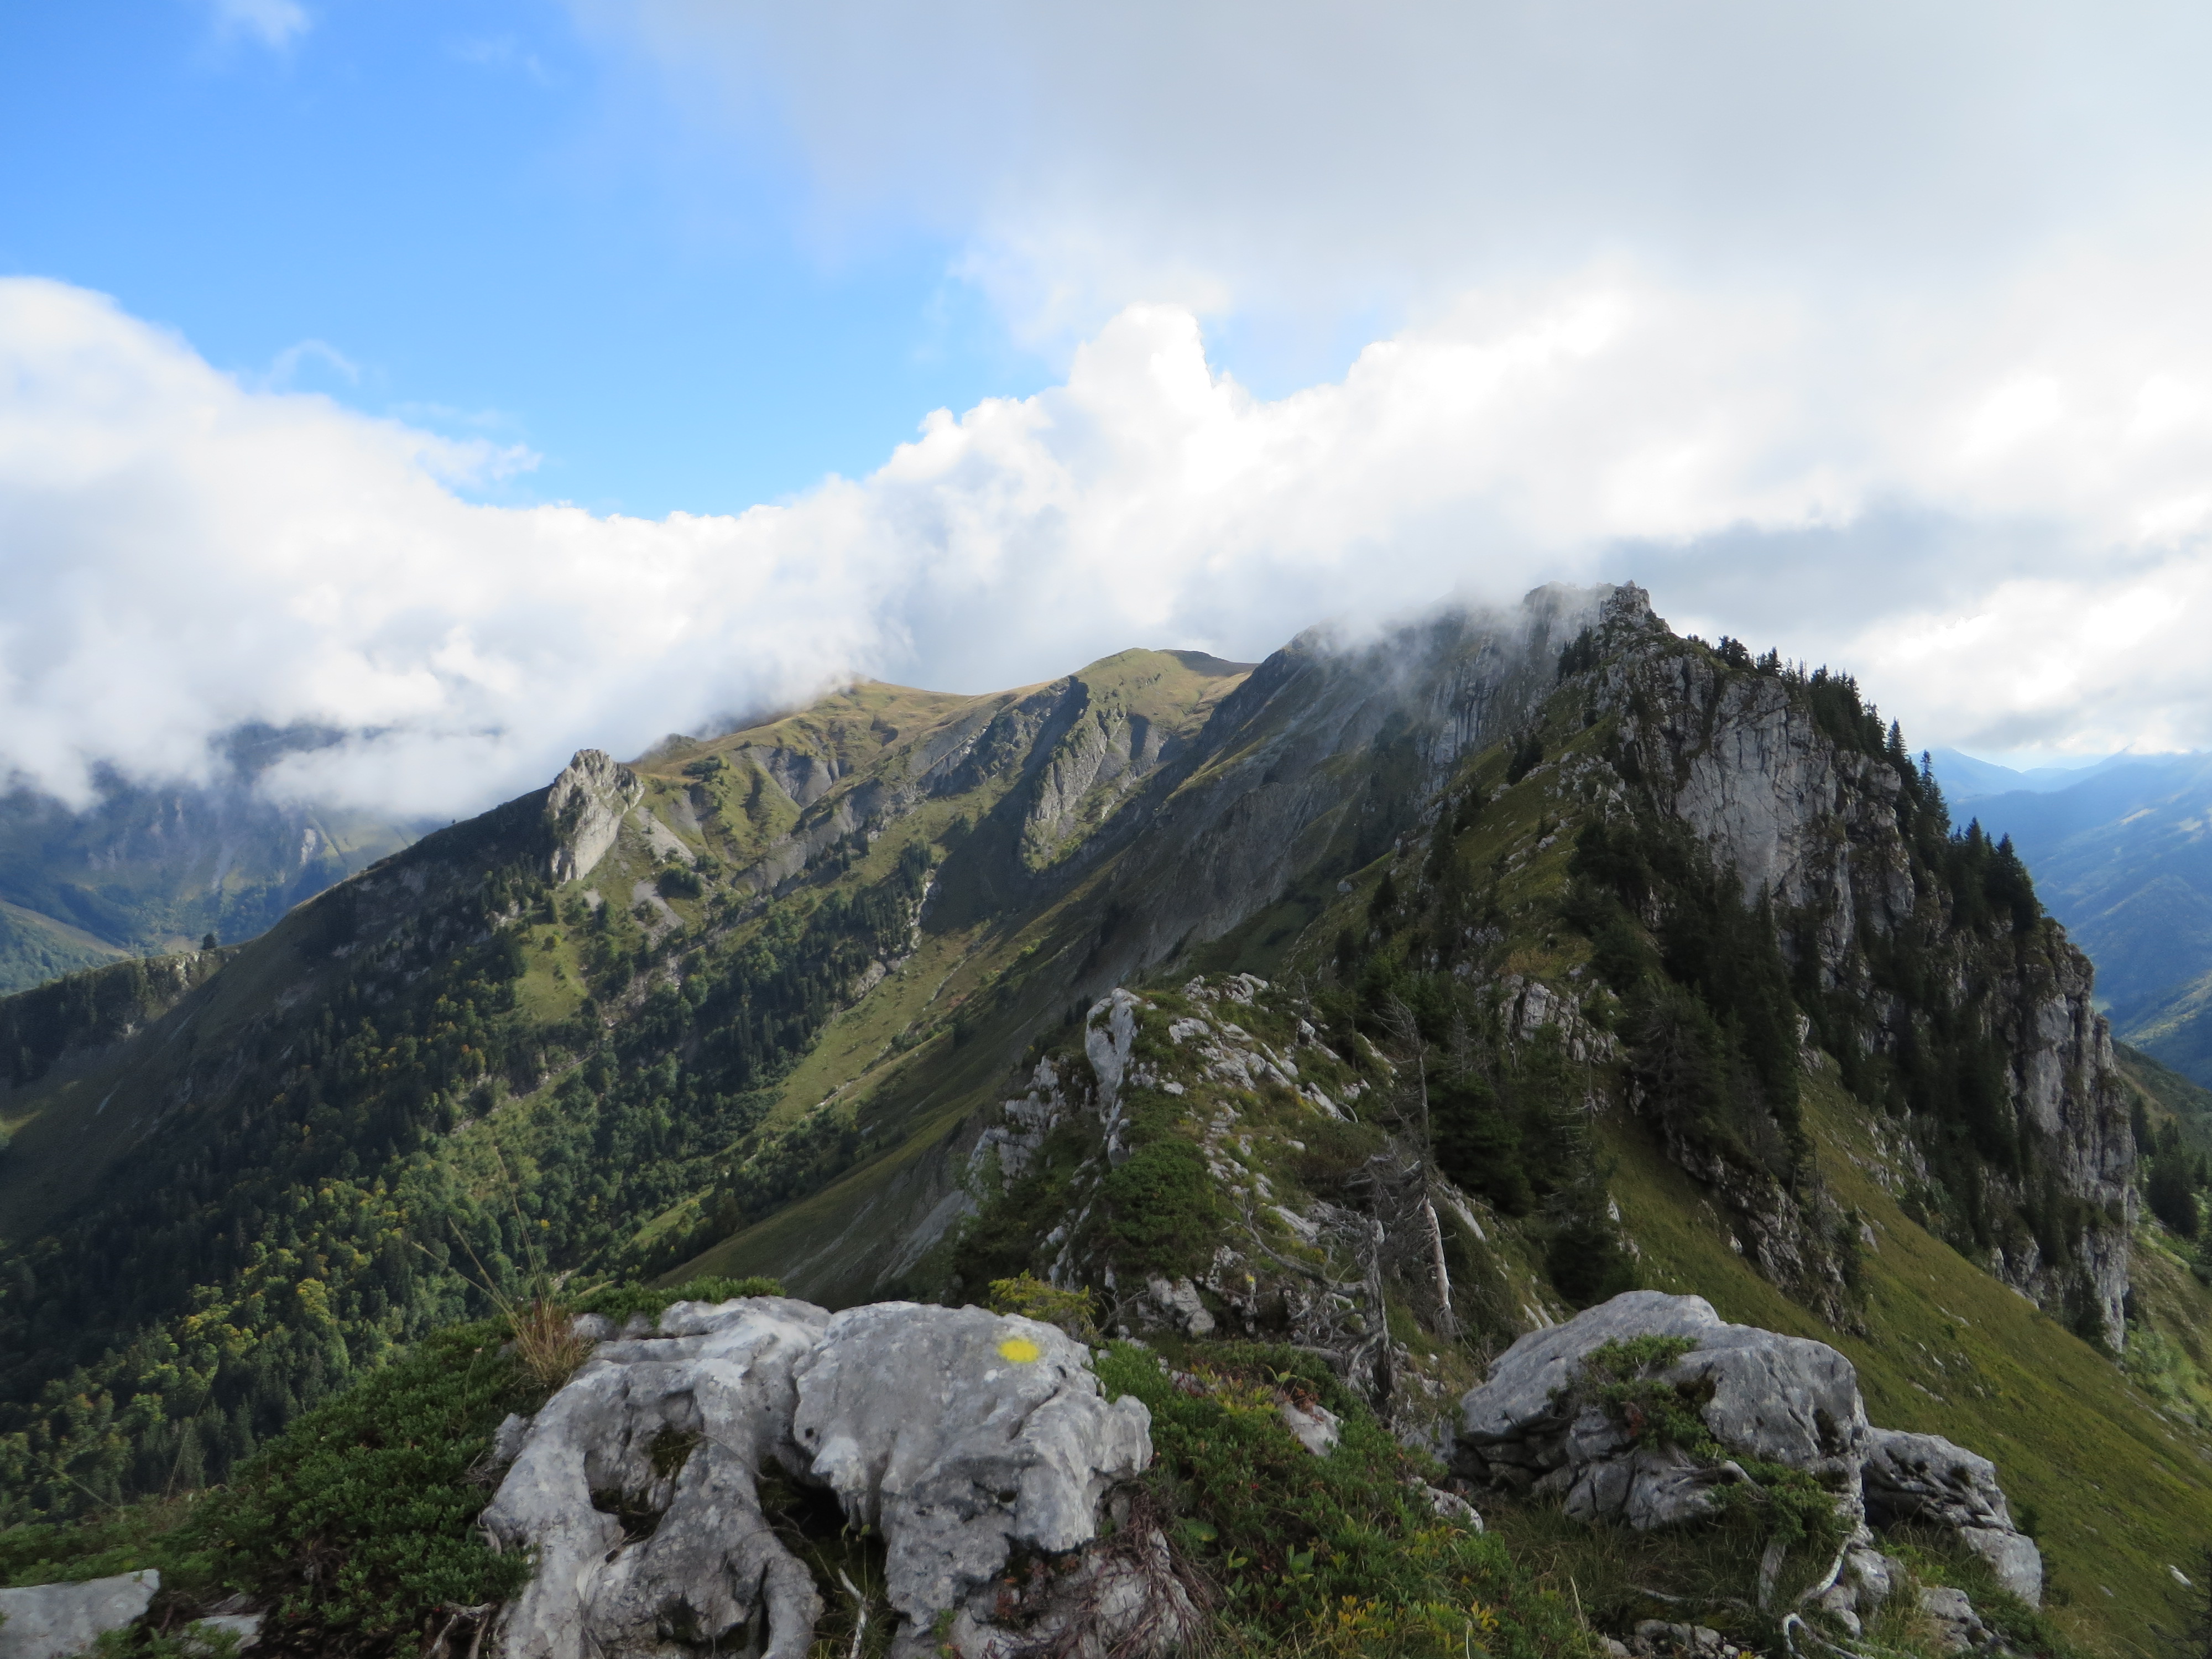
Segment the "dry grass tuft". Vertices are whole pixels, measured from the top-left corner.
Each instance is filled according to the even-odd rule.
[[[517,1361],[534,1385],[549,1392],[558,1389],[578,1369],[591,1351],[592,1342],[574,1332],[573,1311],[541,1294],[508,1310],[508,1321]]]

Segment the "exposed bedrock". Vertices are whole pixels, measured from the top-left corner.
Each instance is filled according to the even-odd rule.
[[[1644,1529],[1685,1523],[1712,1514],[1719,1487],[1750,1480],[1741,1465],[1754,1461],[1806,1471],[1831,1488],[1851,1538],[1820,1605],[1839,1614],[1881,1599],[1896,1576],[1866,1529],[1915,1519],[1948,1528],[1992,1565],[2004,1588],[2033,1603],[2040,1599],[2043,1570],[2035,1542],[2018,1530],[1990,1462],[1944,1439],[1869,1426],[1851,1362],[1826,1344],[1723,1322],[1704,1298],[1641,1291],[1624,1293],[1564,1324],[1523,1335],[1498,1360],[1488,1380],[1462,1398],[1458,1459],[1468,1474],[1498,1486],[1560,1494],[1571,1516]],[[1662,1411],[1693,1417],[1706,1443],[1691,1445],[1661,1425]]]
[[[499,1651],[511,1659],[662,1654],[675,1642],[795,1659],[807,1652],[823,1607],[809,1571],[779,1540],[760,1507],[758,1480],[768,1474],[835,1492],[848,1524],[878,1533],[886,1547],[884,1597],[902,1620],[897,1652],[927,1651],[933,1625],[995,1577],[1015,1548],[1060,1555],[1091,1542],[1103,1493],[1150,1462],[1149,1417],[1140,1402],[1105,1401],[1083,1349],[1050,1325],[975,1310],[881,1303],[836,1315],[793,1299],[751,1297],[720,1304],[676,1304],[649,1329],[641,1320],[599,1342],[586,1364],[529,1424],[511,1423],[501,1440],[515,1455],[483,1523],[504,1547],[534,1548],[538,1570],[507,1614]],[[990,1632],[969,1617],[979,1652]]]
[[[548,873],[556,883],[580,878],[592,872],[616,841],[623,818],[642,797],[643,785],[635,774],[599,750],[579,750],[547,791],[544,811],[554,842]]]

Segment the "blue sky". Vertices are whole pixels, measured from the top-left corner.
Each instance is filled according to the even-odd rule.
[[[1761,0],[1129,0],[1113,7],[767,0],[94,0],[0,4],[0,767],[73,799],[102,763],[147,778],[198,775],[235,724],[309,722],[355,734],[276,787],[431,812],[475,807],[542,781],[580,744],[625,752],[869,675],[969,691],[1042,679],[1136,643],[1257,657],[1318,622],[1353,635],[1447,598],[1508,601],[1541,580],[1638,580],[1677,625],[1848,667],[1918,743],[2032,763],[2212,744],[2212,13],[2143,2],[1775,8]]]
[[[617,46],[586,40],[564,7],[478,0],[316,0],[308,26],[279,43],[204,4],[94,0],[60,6],[11,0],[0,9],[0,272],[52,276],[111,294],[131,313],[179,330],[215,365],[444,430],[526,443],[544,459],[514,493],[636,514],[730,511],[875,467],[929,409],[1035,387],[1048,374],[1037,355],[1016,349],[975,289],[948,274],[955,248],[942,236],[884,214],[830,244],[806,236],[807,194],[792,149],[764,125],[742,140],[703,143],[672,114],[657,72]]]

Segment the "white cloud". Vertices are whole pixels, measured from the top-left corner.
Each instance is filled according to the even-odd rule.
[[[1079,339],[1132,300],[1168,301],[1244,315],[1384,303],[1418,315],[1474,286],[1544,278],[1624,255],[1675,280],[1856,301],[1983,286],[2064,245],[2148,246],[2212,177],[2212,119],[2192,70],[2212,45],[2212,12],[2141,0],[2095,8],[1990,0],[1779,7],[1753,0],[1411,0],[1382,8],[1319,0],[1146,0],[1088,7],[974,0],[908,8],[842,0],[797,8],[751,0],[569,0],[601,40],[639,45],[703,121],[756,142],[764,125],[788,134],[812,173],[820,220],[832,234],[890,215],[948,233],[966,247],[962,263],[1030,331]]]
[[[283,50],[310,28],[312,19],[299,0],[212,0],[212,9],[217,27],[223,32],[247,34],[272,50]]]
[[[204,769],[208,740],[244,720],[337,726],[357,736],[288,770],[279,787],[413,811],[462,811],[541,782],[580,744],[634,754],[665,732],[790,702],[856,672],[971,691],[1042,679],[1131,644],[1192,645],[1253,658],[1324,617],[1371,623],[1455,591],[1503,599],[1550,577],[1636,577],[1679,622],[1852,666],[1918,742],[2075,749],[2212,744],[2212,664],[2194,644],[2211,622],[2212,353],[2148,291],[2102,331],[2033,326],[2034,291],[1978,318],[1856,328],[1781,304],[1732,303],[1605,267],[1560,282],[1465,300],[1431,324],[1370,345],[1342,379],[1263,400],[1209,367],[1197,320],[1177,307],[1129,307],[1078,349],[1063,385],[933,416],[874,474],[732,517],[604,518],[572,507],[488,507],[455,492],[526,455],[359,416],[321,398],[249,389],[100,297],[47,281],[0,281],[0,528],[11,603],[0,617],[0,757],[50,788],[76,794],[97,760],[149,777]]]

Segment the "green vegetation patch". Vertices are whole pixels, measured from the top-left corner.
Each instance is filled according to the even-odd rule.
[[[1168,1136],[1139,1147],[1126,1162],[1110,1171],[1101,1186],[1109,1212],[1107,1229],[1117,1259],[1136,1272],[1179,1276],[1200,1271],[1211,1257],[1213,1239],[1230,1218],[1227,1206],[1201,1150],[1186,1139]]]
[[[434,1607],[477,1605],[513,1595],[529,1578],[526,1556],[495,1554],[471,1528],[489,1498],[488,1458],[495,1426],[511,1412],[532,1413],[543,1401],[505,1352],[498,1323],[480,1322],[438,1332],[402,1358],[299,1420],[241,1470],[231,1486],[203,1502],[185,1532],[201,1547],[216,1583],[264,1601],[277,1624],[309,1626],[356,1649],[384,1645],[420,1627]]]
[[[1500,1540],[1438,1517],[1422,1484],[1441,1474],[1428,1459],[1401,1446],[1371,1412],[1309,1354],[1245,1343],[1208,1346],[1190,1373],[1170,1374],[1150,1349],[1116,1343],[1097,1367],[1109,1395],[1134,1395],[1151,1411],[1155,1460],[1141,1487],[1177,1547],[1220,1592],[1211,1650],[1224,1659],[1291,1650],[1312,1654],[1403,1656],[1407,1659],[1530,1659],[1595,1654],[1598,1649],[1567,1599],[1534,1587]],[[1327,1456],[1315,1457],[1291,1434],[1279,1413],[1285,1398],[1321,1404],[1343,1418],[1340,1443]]]

